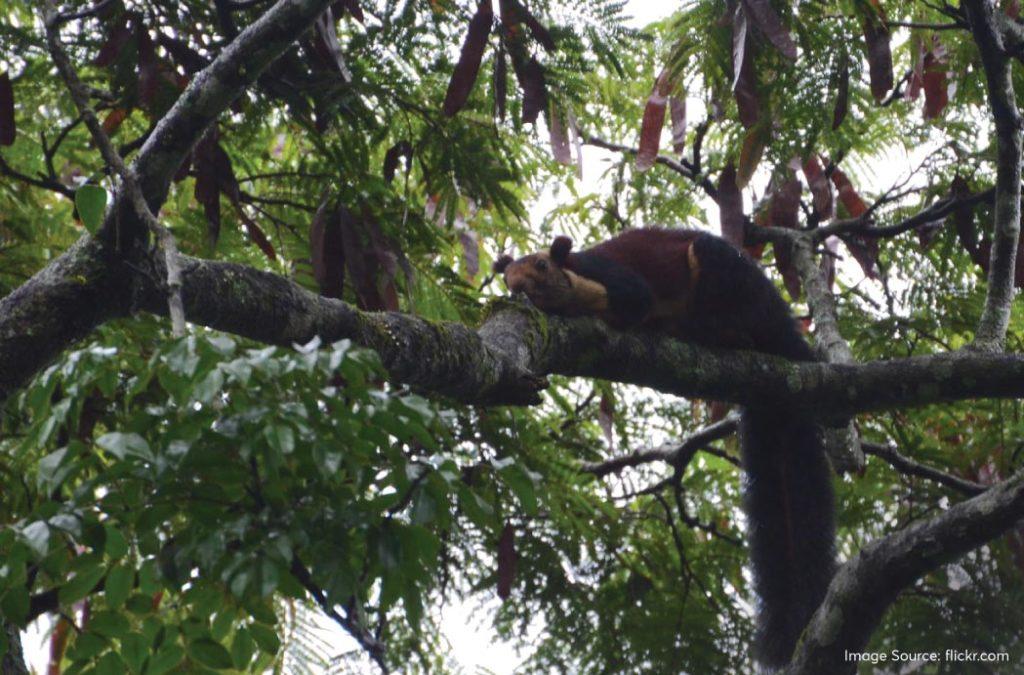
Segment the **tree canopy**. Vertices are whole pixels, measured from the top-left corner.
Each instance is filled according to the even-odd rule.
[[[1018,2],[686,0],[669,19],[633,30],[620,0],[91,0],[84,2],[0,0],[0,671],[26,673],[19,635],[29,623],[49,616],[51,665],[65,673],[266,672],[459,672],[441,617],[451,603],[475,604],[496,637],[523,648],[520,672],[750,672],[754,613],[733,408],[756,403],[792,407],[822,420],[836,477],[840,567],[788,670],[805,673],[854,671],[848,652],[972,652],[1020,663],[1024,621],[1023,322],[1014,290],[1024,284],[1020,242],[1023,23]],[[506,293],[490,267],[500,254],[544,250],[556,234],[570,234],[581,248],[630,227],[656,225],[713,230],[758,260],[786,295],[822,361],[797,364],[758,353],[708,349],[655,334],[617,331],[594,319],[548,317]],[[945,655],[931,672],[991,672],[991,662],[955,662]],[[316,635],[325,622],[353,638],[345,653]]]

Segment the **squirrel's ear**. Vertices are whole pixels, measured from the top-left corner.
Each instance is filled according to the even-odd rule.
[[[564,236],[557,236],[554,240],[551,246],[549,255],[552,261],[561,266],[564,265],[566,259],[573,246],[571,238]]]
[[[493,269],[495,273],[500,274],[504,273],[505,269],[513,262],[513,258],[509,255],[506,254],[502,255],[494,262]]]

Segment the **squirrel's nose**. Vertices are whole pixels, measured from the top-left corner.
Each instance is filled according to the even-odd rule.
[[[519,278],[510,281],[508,285],[511,292],[516,293],[524,292],[526,290],[527,284],[526,280]]]

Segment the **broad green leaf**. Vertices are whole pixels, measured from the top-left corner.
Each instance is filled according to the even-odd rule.
[[[36,556],[41,557],[45,556],[48,551],[50,535],[50,528],[45,522],[37,521],[30,524],[21,530],[21,534],[24,541]]]
[[[59,588],[58,597],[60,604],[66,606],[89,595],[104,576],[105,570],[97,561],[93,561],[89,567],[78,571],[73,578]]]
[[[39,459],[38,466],[38,485],[50,492],[59,485],[66,475],[66,470],[62,470],[62,465],[68,453],[68,447],[63,447]]]
[[[266,429],[265,435],[271,448],[282,455],[286,455],[292,453],[295,448],[295,434],[291,427],[283,425],[274,425]]]
[[[103,435],[96,440],[96,444],[119,459],[123,459],[128,456],[136,456],[146,460],[153,460],[151,448],[148,443],[143,437],[136,433],[111,432]]]
[[[141,673],[144,661],[149,655],[149,645],[145,637],[141,634],[136,632],[132,632],[122,638],[121,643],[121,656],[127,664],[132,673]]]
[[[95,234],[102,223],[108,198],[106,189],[96,185],[86,184],[78,188],[75,193],[75,204],[79,215],[85,227],[90,233]]]
[[[267,556],[260,559],[259,568],[259,592],[262,597],[269,597],[277,588],[280,574],[277,564]]]
[[[534,481],[528,472],[518,463],[514,463],[500,470],[501,477],[514,493],[528,514],[537,514],[538,504]]]
[[[106,535],[105,554],[112,559],[118,559],[124,556],[128,550],[128,543],[121,531],[112,525],[105,525]]]
[[[130,594],[134,580],[134,570],[124,566],[116,566],[109,571],[107,575],[104,587],[104,595],[109,606],[113,608],[119,607],[123,604]]]
[[[96,656],[106,649],[109,643],[106,639],[90,631],[75,635],[73,643],[69,648],[67,654],[68,658],[74,661],[82,661],[90,659]]]
[[[480,528],[486,530],[496,525],[495,512],[491,504],[485,501],[470,488],[460,484],[459,489],[459,505],[469,519]]]
[[[275,631],[271,628],[260,623],[251,623],[248,627],[251,636],[261,650],[272,654],[276,654],[280,648],[280,641]]]
[[[220,643],[208,638],[201,638],[188,643],[188,654],[201,664],[214,669],[228,669],[233,667],[233,662],[230,654]]]
[[[130,624],[127,618],[122,614],[118,612],[110,610],[106,610],[97,612],[90,617],[89,629],[100,635],[110,638],[122,639],[130,630]]]
[[[95,671],[97,675],[123,675],[127,670],[125,663],[117,653],[113,652],[108,652],[98,659]]]
[[[156,654],[151,657],[146,671],[146,675],[162,675],[174,669],[185,657],[185,650],[177,644],[169,644],[158,650]]]
[[[9,589],[0,600],[0,607],[6,620],[16,625],[23,627],[29,611],[30,603],[30,598],[28,588],[23,585],[18,585]]]
[[[255,644],[249,632],[246,628],[239,628],[232,642],[231,649],[231,655],[235,668],[243,671],[252,659],[255,652]]]

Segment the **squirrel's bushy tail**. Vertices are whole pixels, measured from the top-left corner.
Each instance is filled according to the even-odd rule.
[[[818,428],[811,422],[779,410],[749,407],[742,412],[740,434],[745,476],[744,500],[755,589],[760,600],[754,658],[769,668],[778,668],[788,663],[798,639],[823,598],[834,572],[834,518],[830,468],[824,452]]]

